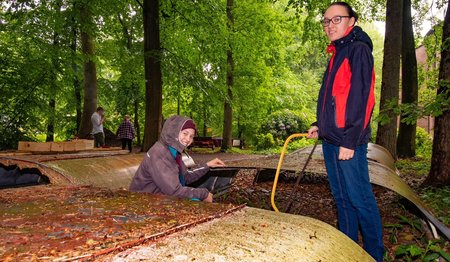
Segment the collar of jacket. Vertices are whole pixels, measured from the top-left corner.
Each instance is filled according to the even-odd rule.
[[[349,43],[355,41],[357,37],[357,32],[363,30],[358,26],[354,26],[348,28],[344,36],[344,37],[341,38],[330,43],[327,48],[327,53],[333,53],[337,50]]]

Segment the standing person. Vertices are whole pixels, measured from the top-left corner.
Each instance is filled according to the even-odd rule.
[[[181,152],[191,144],[196,133],[196,126],[192,119],[179,116],[173,116],[165,121],[160,138],[148,151],[144,156],[144,158],[131,182],[130,191],[154,193],[175,196],[181,198],[194,198],[209,202],[213,202],[213,195],[205,188],[194,188],[186,186],[199,179],[207,173],[211,167],[222,167],[226,165],[217,158],[210,161],[206,164],[193,170],[188,170],[182,160]]]
[[[92,133],[94,137],[94,147],[99,148],[99,147],[103,147],[105,144],[105,140],[104,136],[103,125],[105,118],[104,114],[104,110],[102,107],[98,107],[96,111],[92,114],[91,118],[92,126],[93,126]]]
[[[339,229],[353,240],[358,243],[358,232],[361,228],[364,249],[377,261],[382,261],[384,250],[381,219],[369,179],[367,155],[367,144],[371,136],[370,121],[375,102],[374,91],[375,76],[373,67],[372,42],[368,35],[359,27],[354,25],[359,17],[346,2],[335,2],[330,5],[324,14],[322,23],[326,34],[331,43],[328,47],[327,52],[332,54],[324,75],[317,106],[317,120],[308,131],[308,138],[320,138],[323,142],[323,153],[330,186],[337,208]]]
[[[135,130],[133,124],[131,123],[129,115],[125,115],[123,121],[118,128],[116,134],[122,142],[122,150],[124,150],[128,145],[128,149],[131,154],[132,151],[132,141],[134,138],[135,134]]]

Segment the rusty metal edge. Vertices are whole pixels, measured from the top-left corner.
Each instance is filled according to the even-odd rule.
[[[124,243],[117,246],[100,251],[96,253],[65,259],[59,261],[92,261],[97,258],[107,255],[114,252],[123,251],[127,249],[153,241],[157,240],[175,233],[184,230],[188,229],[200,224],[214,220],[238,211],[246,207],[246,203],[233,208],[217,214],[212,215],[197,221],[177,226],[168,230],[161,232],[142,238]]]
[[[54,168],[39,162],[35,161],[20,159],[8,157],[0,157],[0,163],[6,166],[17,165],[20,169],[27,168],[37,168],[41,173],[49,178],[51,184],[75,184],[75,182],[67,176],[62,173]],[[57,183],[54,182],[57,181]]]

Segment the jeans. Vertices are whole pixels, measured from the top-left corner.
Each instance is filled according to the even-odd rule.
[[[122,149],[123,151],[126,147],[127,145],[128,147],[129,152],[132,152],[132,139],[123,138],[121,139],[122,143]]]
[[[339,230],[358,243],[358,231],[360,228],[363,241],[363,248],[377,261],[382,261],[384,252],[381,220],[378,208],[369,179],[368,163],[367,158],[367,144],[360,145],[355,150],[354,157],[349,160],[338,160],[339,152],[339,147],[323,141],[323,151],[328,178],[331,189],[337,208],[338,222]]]
[[[104,134],[103,132],[99,132],[99,133],[94,134],[94,147],[96,148],[103,147],[105,144]]]

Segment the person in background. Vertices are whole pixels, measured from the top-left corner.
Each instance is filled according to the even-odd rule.
[[[317,120],[308,131],[308,138],[320,138],[322,142],[323,153],[330,186],[337,208],[339,230],[358,243],[359,228],[363,239],[363,248],[377,261],[382,261],[384,253],[381,218],[369,179],[367,155],[367,144],[371,136],[370,121],[375,102],[374,89],[375,76],[374,71],[374,61],[372,53],[372,42],[368,35],[359,27],[354,25],[359,17],[353,10],[351,6],[344,2],[333,2],[325,12],[322,22],[326,34],[331,43],[326,51],[331,55],[323,80],[319,95],[316,114]]]
[[[91,118],[92,126],[93,126],[92,133],[94,137],[94,147],[98,148],[100,147],[104,147],[105,145],[105,140],[103,128],[103,124],[105,119],[104,113],[104,109],[102,107],[98,107],[96,111],[92,114]]]
[[[148,151],[145,155],[129,187],[130,191],[161,194],[183,198],[197,199],[209,202],[213,202],[213,196],[206,188],[194,188],[186,186],[199,179],[207,173],[211,167],[222,167],[226,165],[219,159],[214,159],[194,170],[188,170],[183,162],[181,153],[191,144],[197,131],[195,123],[191,119],[176,115],[171,117],[165,121],[160,138]]]
[[[122,123],[120,124],[116,133],[116,135],[122,142],[122,150],[124,150],[127,146],[130,153],[132,152],[132,141],[134,138],[135,134],[135,130],[133,124],[131,123],[129,115],[125,115]]]

